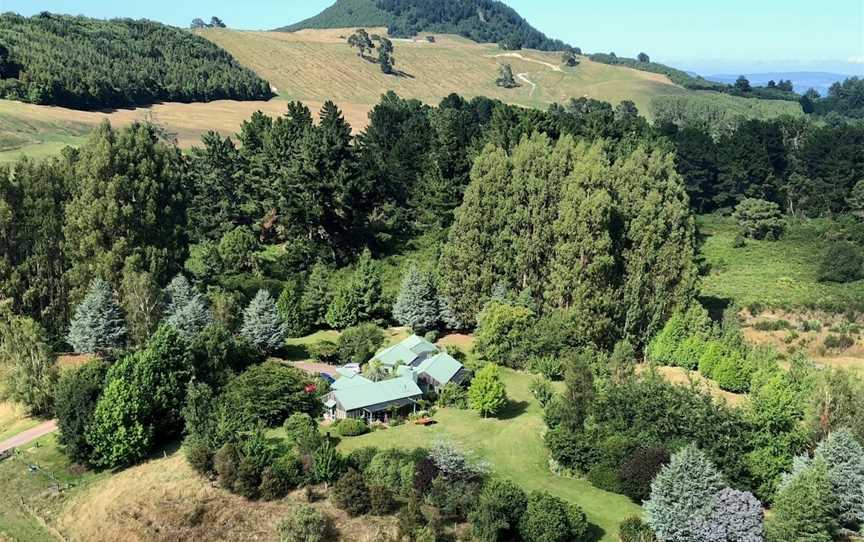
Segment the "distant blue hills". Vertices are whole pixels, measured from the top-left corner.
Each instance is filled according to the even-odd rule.
[[[823,96],[827,95],[828,90],[833,83],[847,79],[849,75],[825,72],[775,72],[768,73],[742,74],[749,80],[752,85],[763,86],[770,80],[779,81],[780,79],[791,80],[795,91],[802,94],[812,87]],[[740,74],[720,74],[704,76],[707,80],[729,84],[733,84]]]

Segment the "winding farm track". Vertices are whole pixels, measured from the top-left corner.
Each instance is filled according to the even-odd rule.
[[[543,65],[557,72],[562,72],[561,67],[551,63],[539,60],[528,58],[519,53],[505,53],[494,55],[494,58],[499,58],[503,57],[516,58],[524,61],[538,64]]]
[[[529,97],[533,96],[534,93],[538,85],[534,83],[527,78],[528,73],[520,73],[516,74],[516,78],[531,86],[531,90],[529,93]]]
[[[56,420],[50,420],[30,429],[22,432],[0,443],[0,453],[4,452],[11,449],[21,447],[39,438],[57,430],[57,425]]]

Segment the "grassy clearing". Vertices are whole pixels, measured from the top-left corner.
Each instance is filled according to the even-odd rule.
[[[11,402],[0,402],[0,441],[3,441],[31,428],[39,424],[40,420],[28,416],[25,408],[19,404]]]
[[[780,308],[789,310],[820,309],[840,313],[850,308],[864,310],[864,280],[847,284],[821,283],[817,281],[817,271],[825,246],[824,236],[833,226],[831,220],[823,219],[791,222],[785,236],[777,242],[748,240],[744,248],[732,248],[738,231],[734,219],[715,215],[698,216],[699,230],[706,237],[700,251],[711,271],[702,281],[702,296],[734,301],[742,306],[760,305],[766,308]]]
[[[577,504],[586,512],[590,521],[603,530],[602,541],[617,541],[617,528],[619,523],[628,517],[640,514],[640,508],[625,497],[599,490],[586,481],[557,477],[548,470],[548,455],[543,444],[542,433],[545,428],[542,418],[542,410],[528,390],[531,375],[504,369],[503,376],[512,404],[501,417],[484,419],[472,411],[441,409],[436,415],[437,425],[426,427],[409,424],[377,431],[363,436],[343,439],[339,448],[346,452],[364,446],[411,448],[430,445],[438,438],[448,439],[489,461],[497,475],[514,481],[527,490],[544,490]]]
[[[71,464],[58,448],[55,435],[49,435],[34,442],[18,456],[0,462],[0,517],[0,539],[18,540],[31,542],[54,541],[58,539],[56,520],[61,516],[67,503],[80,493],[82,489],[95,482],[106,479],[108,475],[82,471]],[[59,493],[52,491],[53,482],[49,474],[59,481],[61,489]],[[27,465],[38,465],[41,470],[32,473]]]

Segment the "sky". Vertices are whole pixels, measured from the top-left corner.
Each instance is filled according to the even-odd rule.
[[[831,0],[824,2],[809,0],[725,0],[721,2],[693,0],[629,0],[580,2],[573,0],[504,0],[534,26],[550,36],[580,47],[586,52],[615,52],[620,56],[635,56],[643,50],[655,60],[703,74],[752,73],[779,71],[828,71],[850,74],[864,74],[864,0]],[[268,29],[293,23],[316,14],[336,0],[154,0],[127,2],[111,0],[0,0],[0,11],[14,11],[28,16],[41,11],[87,15],[101,18],[120,17],[147,18],[178,26],[187,26],[192,18],[217,15],[231,27],[245,29]]]

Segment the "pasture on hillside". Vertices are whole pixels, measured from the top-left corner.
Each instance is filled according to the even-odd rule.
[[[727,302],[732,301],[743,307],[752,306],[788,309],[817,309],[841,313],[851,309],[859,311],[864,310],[864,280],[846,284],[817,281],[817,271],[827,245],[825,235],[837,226],[829,219],[788,220],[787,231],[779,241],[757,240],[747,239],[744,247],[735,248],[735,239],[740,231],[733,218],[716,215],[698,216],[697,222],[703,241],[700,251],[709,272],[702,280],[701,296]]]

